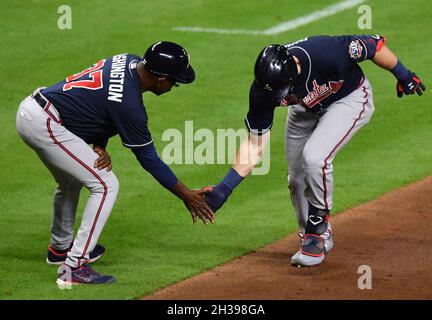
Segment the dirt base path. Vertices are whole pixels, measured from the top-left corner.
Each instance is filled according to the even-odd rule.
[[[386,194],[373,201],[348,210],[332,219],[335,246],[322,265],[312,268],[298,268],[290,266],[290,257],[299,249],[299,240],[297,235],[293,235],[260,249],[253,253],[236,259],[224,265],[146,296],[144,299],[172,299],[176,300],[191,299],[209,300],[218,299],[249,299],[253,300],[278,299],[432,299],[432,176],[419,182]],[[360,290],[357,285],[360,275],[357,268],[362,265],[370,266],[372,273],[372,289]]]

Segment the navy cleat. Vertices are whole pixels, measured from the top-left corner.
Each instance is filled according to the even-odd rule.
[[[84,264],[84,265],[78,268],[73,268],[63,263],[58,269],[57,284],[59,289],[71,289],[72,285],[87,284],[107,284],[116,282],[116,277],[109,275],[102,275],[91,268],[88,264]]]
[[[70,248],[66,250],[59,251],[54,249],[49,245],[48,248],[47,256],[46,260],[47,264],[58,265],[60,265],[66,261],[67,255],[67,254],[70,250]],[[100,259],[104,254],[105,250],[105,247],[101,245],[97,244],[93,250],[89,253],[89,260],[85,261],[88,263],[91,263],[96,261]]]

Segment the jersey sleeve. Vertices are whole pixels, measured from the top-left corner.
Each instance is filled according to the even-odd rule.
[[[148,145],[153,142],[152,139],[151,134],[148,128],[148,117],[140,95],[140,97],[127,96],[122,103],[112,103],[109,108],[111,118],[118,130],[121,139],[124,146],[130,148],[142,147]]]
[[[343,36],[342,41],[343,49],[342,47],[343,54],[347,60],[353,63],[358,63],[374,57],[377,52],[379,52],[386,42],[386,37],[379,35],[352,35],[350,36]]]
[[[281,100],[283,97],[283,91],[269,91],[261,89],[253,82],[250,89],[249,98],[249,110],[245,118],[245,123],[248,130],[252,134],[260,135],[265,133],[270,130],[273,124],[274,112],[275,108],[281,104]]]

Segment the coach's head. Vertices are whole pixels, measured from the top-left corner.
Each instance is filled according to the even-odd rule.
[[[175,43],[166,41],[161,41],[152,45],[147,49],[141,62],[138,64],[137,69],[141,79],[141,83],[142,91],[150,91],[156,95],[160,95],[170,91],[173,86],[179,86],[179,82],[185,84],[193,82],[195,78],[195,72],[190,63],[190,56],[183,47]]]

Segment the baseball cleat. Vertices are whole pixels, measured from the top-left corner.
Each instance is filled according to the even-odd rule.
[[[333,243],[332,234],[332,230],[330,222],[328,222],[328,226],[327,230],[320,236],[325,239],[325,254],[328,254],[332,249],[334,245]],[[301,244],[303,243],[304,237],[304,236],[301,231],[297,233],[299,234],[298,235],[301,240]]]
[[[291,265],[292,265],[299,268],[304,267],[311,267],[316,266],[322,263],[325,257],[324,255],[320,257],[313,257],[303,254],[300,249],[296,254],[292,256],[291,261]]]
[[[67,254],[70,250],[71,249],[60,251],[53,249],[49,244],[48,249],[47,256],[46,260],[47,264],[56,265],[60,265],[66,261],[67,255]],[[105,251],[105,247],[101,245],[97,244],[93,250],[89,253],[89,260],[87,260],[87,263],[92,263],[98,260],[103,256]]]
[[[328,254],[332,249],[334,245],[333,242],[331,233],[328,238],[324,238],[325,242],[325,254]],[[301,243],[303,243],[303,238],[304,236],[300,233],[299,232],[299,236],[301,239]],[[323,234],[322,237],[325,237],[325,234]]]
[[[325,239],[318,235],[310,234],[306,234],[303,239],[301,248],[291,259],[291,264],[294,266],[299,266],[310,267],[318,265],[322,263],[325,257],[326,250],[325,247]],[[331,244],[332,247],[332,241]]]
[[[63,263],[58,270],[58,274],[56,282],[59,289],[71,289],[73,285],[88,284],[107,284],[116,282],[116,277],[109,275],[102,275],[94,270],[87,264],[75,269]]]
[[[328,238],[324,238],[325,242],[325,254],[327,254],[332,250],[333,246],[333,242],[331,232]]]

